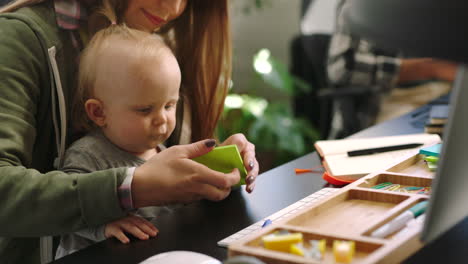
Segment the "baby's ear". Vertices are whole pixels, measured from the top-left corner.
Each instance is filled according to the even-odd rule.
[[[105,116],[103,103],[100,100],[96,99],[88,99],[85,103],[85,109],[89,119],[93,121],[96,125],[100,127],[104,127],[106,124],[106,116]]]

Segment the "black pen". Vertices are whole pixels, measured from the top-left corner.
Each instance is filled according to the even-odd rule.
[[[421,143],[412,143],[410,144],[406,144],[389,146],[373,148],[357,150],[352,151],[348,151],[347,154],[350,157],[357,156],[368,155],[385,152],[398,150],[414,148],[419,147],[425,145]]]

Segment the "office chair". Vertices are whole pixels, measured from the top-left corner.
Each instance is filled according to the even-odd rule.
[[[331,38],[331,34],[323,33],[313,33],[309,35],[300,34],[293,39],[291,45],[291,72],[308,83],[311,87],[311,92],[298,92],[294,98],[294,108],[296,116],[302,117],[308,119],[319,131],[322,138],[342,138],[352,134],[372,124],[372,120],[365,120],[365,112],[376,112],[379,110],[370,108],[367,100],[380,100],[375,87],[351,86],[335,86],[331,85],[328,79],[326,70],[328,49]],[[305,10],[314,2],[305,0],[302,3],[301,19],[305,16]],[[332,126],[332,122],[339,122],[338,126]],[[336,114],[340,114],[340,118],[337,118]]]
[[[308,119],[314,127],[318,129],[322,138],[326,138],[330,130],[332,114],[330,110],[332,106],[330,100],[324,100],[318,96],[318,91],[328,88],[328,81],[326,77],[326,71],[325,69],[326,57],[330,35],[301,35],[297,36],[292,40],[291,49],[291,72],[308,83],[311,88],[311,92],[298,91],[294,98],[294,110],[296,115]],[[311,54],[307,54],[306,47]]]

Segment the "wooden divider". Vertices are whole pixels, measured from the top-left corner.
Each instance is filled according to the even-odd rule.
[[[400,262],[423,246],[419,239],[421,227],[413,228],[404,233],[397,236],[391,235],[385,238],[374,238],[370,236],[373,231],[387,223],[420,201],[427,200],[430,196],[423,194],[397,192],[370,188],[384,182],[389,182],[403,186],[431,187],[433,174],[425,165],[421,155],[412,155],[382,171],[370,174],[345,187],[311,207],[300,210],[289,217],[273,224],[250,236],[229,246],[229,256],[240,255],[252,255],[270,264],[297,263],[335,263],[332,251],[333,240],[340,240],[355,241],[356,251],[352,263],[396,263]],[[327,247],[324,259],[320,261],[284,252],[269,250],[263,247],[261,238],[279,230],[286,230],[292,232],[302,232],[304,239],[304,244],[307,248],[309,240],[326,239]]]

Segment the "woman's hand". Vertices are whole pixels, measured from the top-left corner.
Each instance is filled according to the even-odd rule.
[[[407,59],[402,59],[400,67],[398,83],[402,83],[412,81],[429,80],[434,79],[448,81],[452,82],[455,78],[458,66],[456,63],[430,58],[411,58]]]
[[[155,206],[182,202],[184,203],[191,202],[205,198],[210,200],[217,201],[224,199],[229,195],[231,187],[240,181],[240,172],[236,168],[230,173],[223,173],[212,170],[205,166],[190,159],[207,153],[212,150],[215,145],[215,140],[209,139],[186,145],[180,145],[171,147],[159,153],[139,167],[135,169],[134,176],[132,182],[132,197],[135,208],[154,205]]]
[[[250,194],[253,190],[255,185],[255,180],[258,174],[259,170],[259,165],[256,159],[255,150],[255,145],[249,142],[243,134],[234,134],[228,138],[222,143],[220,144],[221,146],[226,145],[230,145],[234,144],[237,145],[248,173],[246,177],[246,185],[247,183],[246,189]]]
[[[159,231],[152,223],[141,217],[134,215],[129,215],[127,216],[107,224],[104,229],[104,233],[106,238],[114,237],[121,241],[121,242],[125,244],[130,242],[129,238],[124,233],[128,233],[142,240],[147,240],[150,236],[154,237]]]

